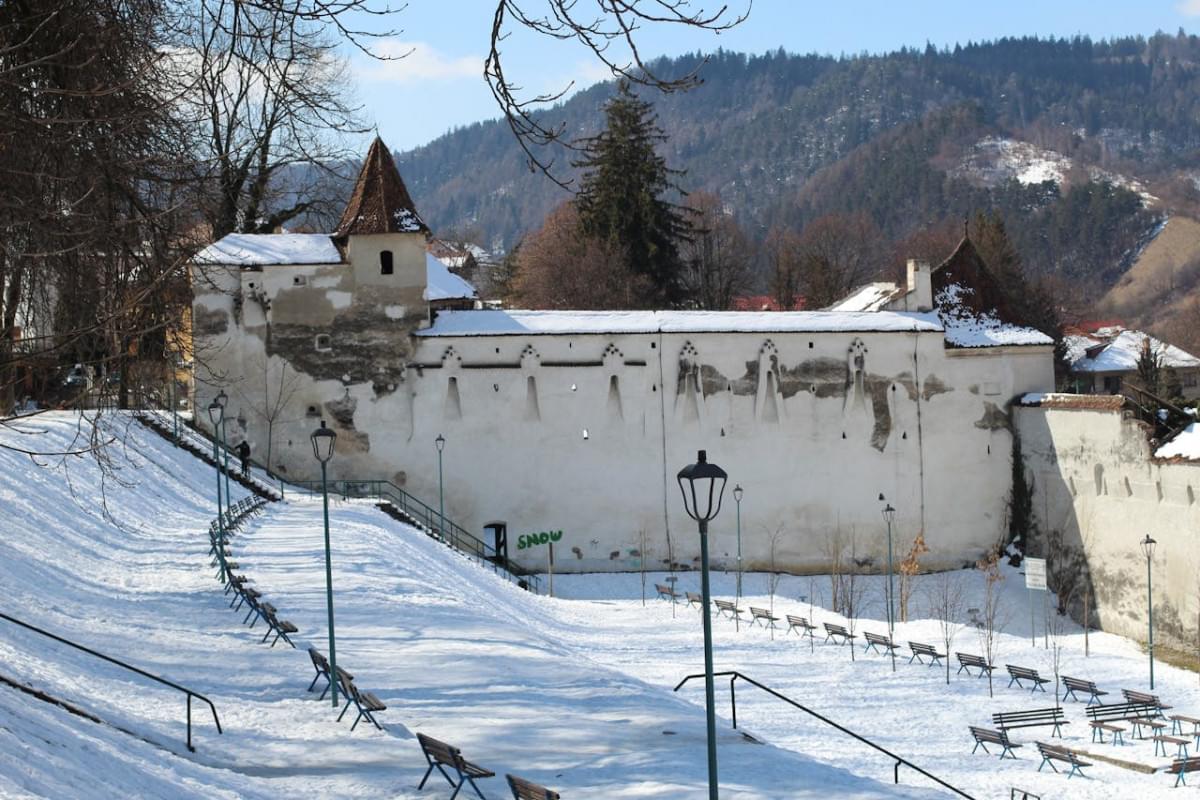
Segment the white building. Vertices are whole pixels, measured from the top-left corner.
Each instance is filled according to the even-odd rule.
[[[197,256],[194,312],[200,408],[222,387],[230,394],[231,438],[250,440],[257,460],[294,479],[319,475],[307,437],[322,418],[339,433],[331,477],[389,480],[436,506],[439,489],[435,438],[443,435],[446,516],[534,569],[544,563],[545,549],[517,549],[522,534],[560,530],[557,570],[619,570],[698,561],[696,527],[685,515],[674,476],[702,447],[746,491],[741,510],[742,547],[748,569],[820,570],[838,552],[870,569],[887,557],[880,493],[898,510],[895,549],[902,554],[920,530],[932,552],[922,562],[929,567],[962,565],[1002,539],[1011,477],[1011,399],[1053,387],[1052,342],[1040,333],[1006,323],[995,286],[968,239],[937,270],[913,261],[907,286],[888,295],[888,310],[768,313],[511,311],[473,310],[473,290],[425,253],[425,228],[385,148],[376,140],[339,228],[333,235],[228,236]],[[736,551],[734,503],[727,489],[726,506],[712,526],[714,558],[730,564]]]
[[[1145,333],[1114,326],[1100,328],[1091,334],[1069,334],[1065,338],[1072,388],[1077,392],[1115,394],[1121,393],[1126,381],[1137,379],[1139,360],[1147,347],[1163,369],[1173,371],[1179,381],[1180,390],[1185,398],[1200,398],[1200,358]]]

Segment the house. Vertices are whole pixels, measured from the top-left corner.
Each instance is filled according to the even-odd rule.
[[[1106,325],[1089,332],[1077,328],[1064,336],[1071,389],[1078,393],[1121,394],[1129,382],[1137,383],[1139,361],[1147,349],[1158,361],[1160,367],[1169,373],[1163,380],[1168,384],[1177,379],[1179,392],[1184,398],[1193,399],[1200,397],[1200,358],[1140,331],[1127,329],[1119,325]]]

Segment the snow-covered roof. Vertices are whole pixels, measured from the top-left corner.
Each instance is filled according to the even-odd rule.
[[[1192,423],[1170,440],[1159,447],[1154,456],[1160,458],[1181,458],[1189,460],[1200,460],[1200,423]]]
[[[441,312],[432,326],[417,333],[422,336],[469,336],[519,334],[596,334],[738,332],[876,332],[893,331],[940,332],[943,328],[934,314],[891,312],[765,312],[693,311],[583,311],[485,310]]]
[[[328,234],[271,233],[261,234],[231,233],[200,251],[193,260],[198,264],[216,264],[248,267],[253,266],[292,264],[338,264],[343,262],[340,252]]]
[[[1054,340],[1036,329],[1003,322],[993,314],[977,312],[963,301],[966,294],[975,291],[957,284],[950,284],[938,293],[936,300],[939,316],[944,326],[946,342],[954,347],[965,348],[976,348],[998,346],[1054,345]]]
[[[462,278],[450,272],[444,263],[430,253],[426,253],[427,283],[424,293],[424,300],[431,301],[453,299],[474,299],[478,296],[473,286]]]
[[[838,302],[828,307],[827,311],[877,311],[882,310],[888,301],[900,290],[894,282],[873,282],[858,288]]]
[[[1139,359],[1147,342],[1154,353],[1158,354],[1164,367],[1177,368],[1200,368],[1200,359],[1175,346],[1167,344],[1143,332],[1119,329],[1099,329],[1094,336],[1070,335],[1066,337],[1067,355],[1071,370],[1077,372],[1136,372]],[[1093,355],[1089,357],[1088,350],[1093,350]]]

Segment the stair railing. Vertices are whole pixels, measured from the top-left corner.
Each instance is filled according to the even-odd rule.
[[[899,770],[901,765],[906,766],[954,793],[969,800],[975,800],[972,796],[951,785],[904,758],[895,754],[883,747],[853,731],[848,729],[773,689],[737,671],[714,672],[713,677],[730,677],[730,693],[733,729],[737,729],[736,699],[735,682],[739,679],[796,708],[882,753],[894,761],[894,782],[899,785]],[[702,673],[685,676],[674,688],[677,693],[680,688],[693,679],[702,679],[706,676]]]
[[[0,618],[52,640],[69,646],[87,654],[118,666],[183,693],[187,696],[187,737],[186,741],[188,750],[194,752],[195,748],[192,744],[192,699],[194,698],[207,704],[211,711],[218,733],[223,735],[223,732],[215,706],[208,698],[192,690],[119,660],[44,630],[3,613],[0,613]]]

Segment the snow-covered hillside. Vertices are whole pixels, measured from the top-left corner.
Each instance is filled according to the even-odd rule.
[[[955,177],[962,177],[984,186],[993,187],[1013,179],[1025,184],[1048,182],[1061,184],[1068,178],[1075,165],[1069,156],[1023,141],[998,137],[986,137],[975,144],[951,172]],[[1135,178],[1094,167],[1085,167],[1086,174],[1092,180],[1107,181],[1139,194],[1146,204],[1156,203],[1158,199],[1149,193],[1144,185]]]
[[[0,449],[0,507],[8,524],[0,545],[0,575],[7,612],[168,677],[213,698],[226,730],[218,736],[202,707],[195,712],[195,755],[183,748],[183,698],[0,621],[0,675],[54,694],[156,744],[81,719],[0,684],[0,797],[445,797],[445,784],[415,790],[425,765],[410,731],[425,732],[459,745],[469,757],[496,771],[523,774],[575,798],[695,798],[706,796],[703,691],[698,682],[671,693],[681,676],[702,671],[698,612],[643,596],[638,574],[557,576],[558,599],[529,595],[362,502],[335,502],[331,514],[339,664],[389,706],[380,716],[387,732],[336,722],[334,710],[305,691],[313,673],[304,647],[327,648],[320,502],[292,495],[250,522],[231,545],[242,571],[299,630],[296,649],[264,646],[228,607],[208,561],[206,529],[212,510],[212,471],[122,417],[111,417],[116,475],[102,484],[92,460],[70,458],[67,471]],[[740,670],[910,759],[977,798],[1008,796],[1011,785],[1048,797],[1173,797],[1170,775],[1144,774],[1097,762],[1084,781],[1038,770],[1034,740],[1048,737],[1046,729],[1016,731],[1018,761],[972,754],[967,724],[989,725],[991,713],[1052,706],[1052,697],[998,685],[992,700],[984,682],[904,662],[833,646],[717,620],[716,668]],[[768,744],[754,744],[729,727],[728,683],[718,683],[722,798],[861,798],[950,796],[905,768],[894,786],[891,760],[743,684],[738,691],[738,725]],[[1133,643],[1094,633],[1087,658],[1078,632],[1062,636],[1064,674],[1095,680],[1111,692],[1145,688],[1145,658]],[[1007,623],[998,658],[1053,674],[1040,636],[1034,649],[1028,639],[1029,609],[1019,575],[1008,570],[1003,593]],[[820,607],[829,579],[786,577],[773,600],[775,612],[809,615],[819,623],[842,619]],[[1067,703],[1066,744],[1161,768],[1149,741],[1118,748],[1090,744],[1082,703]],[[0,441],[42,451],[68,447],[78,418],[51,415],[24,422],[38,437],[0,433]],[[1158,664],[1157,689],[1177,710],[1200,716],[1196,675]],[[937,625],[923,611],[934,578],[921,578],[913,596],[914,621],[897,626],[897,639],[937,642]],[[859,629],[883,633],[880,578],[869,579]],[[747,605],[770,606],[765,575],[747,576]],[[725,553],[733,543],[730,518],[713,527],[713,550]],[[952,648],[977,653],[979,639],[966,627]],[[507,796],[502,777],[480,782],[488,798]],[[731,596],[734,576],[716,575],[714,591]],[[698,590],[696,573],[683,573],[679,590]],[[970,570],[959,577],[974,593],[980,577]]]

